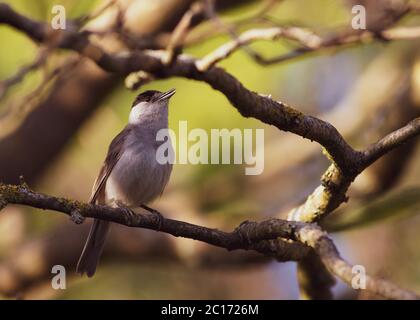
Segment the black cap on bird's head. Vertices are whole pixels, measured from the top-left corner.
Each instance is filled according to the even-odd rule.
[[[148,90],[139,94],[134,101],[132,105],[132,108],[138,104],[142,102],[149,102],[151,103],[166,100],[173,96],[175,94],[176,90],[175,89],[171,89],[165,92],[161,92],[156,90]]]

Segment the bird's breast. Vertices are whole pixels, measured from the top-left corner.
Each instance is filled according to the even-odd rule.
[[[142,204],[146,204],[161,195],[169,179],[172,168],[172,164],[159,164],[156,158],[157,145],[153,142],[149,144],[140,143],[127,147],[113,169],[108,179],[105,191],[107,204],[118,201],[129,207],[137,207]]]

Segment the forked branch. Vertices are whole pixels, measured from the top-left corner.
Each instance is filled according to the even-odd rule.
[[[307,254],[308,247],[313,248],[330,271],[349,285],[352,281],[352,266],[341,258],[332,240],[315,224],[288,221],[279,219],[270,219],[259,222],[252,222],[246,221],[242,223],[232,232],[226,232],[177,220],[166,218],[154,210],[133,214],[128,213],[127,210],[100,205],[87,204],[72,200],[47,195],[35,192],[24,185],[6,185],[0,183],[0,209],[9,204],[18,204],[65,213],[80,222],[82,217],[88,217],[105,220],[131,227],[144,228],[167,233],[177,237],[182,237],[197,240],[229,250],[255,250],[264,254],[272,255],[267,248],[272,247],[271,240],[282,239],[285,246],[283,253],[281,247],[275,247],[275,251],[286,260],[299,260]],[[368,276],[366,280],[366,287],[370,291],[390,299],[418,299],[417,295],[401,288],[387,281],[378,279]],[[294,246],[292,255],[287,257],[287,248],[289,244],[285,241],[293,241],[301,244],[301,246]]]

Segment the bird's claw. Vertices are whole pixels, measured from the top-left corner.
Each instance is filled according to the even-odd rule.
[[[114,202],[116,203],[117,207],[123,211],[128,219],[131,219],[136,216],[136,213],[131,209],[125,205],[121,202],[119,201]]]
[[[157,222],[157,231],[159,231],[162,229],[164,221],[164,218],[160,212],[156,210],[145,205],[141,205],[141,207],[153,215]]]

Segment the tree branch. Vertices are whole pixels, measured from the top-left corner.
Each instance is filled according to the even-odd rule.
[[[359,167],[352,173],[342,173],[333,163],[324,174],[321,179],[322,184],[318,186],[302,205],[291,210],[288,215],[289,220],[309,222],[317,221],[324,217],[338,207],[339,205],[347,200],[346,193],[353,180],[365,169],[374,162],[387,153],[420,134],[420,118],[415,118],[405,126],[389,134],[384,138],[373,144],[363,151],[359,163]]]
[[[69,30],[50,30],[47,24],[34,21],[17,13],[6,4],[0,4],[0,23],[6,23],[24,32],[33,39],[39,42],[47,41],[51,34],[58,33],[61,38],[59,47],[74,50],[91,59],[106,71],[124,74],[140,70],[146,71],[160,78],[175,76],[204,81],[225,95],[236,109],[245,117],[254,117],[265,123],[275,126],[281,130],[292,132],[305,138],[316,141],[322,145],[328,152],[332,159],[343,172],[353,172],[358,166],[360,154],[351,147],[331,124],[311,116],[305,115],[282,102],[273,100],[269,97],[260,95],[247,89],[234,77],[222,69],[214,67],[204,72],[200,72],[195,65],[196,60],[188,56],[182,55],[177,57],[169,67],[165,63],[166,51],[146,51],[130,52],[113,55],[107,53],[99,47],[90,42],[87,35]]]
[[[227,58],[239,48],[258,40],[276,40],[280,38],[295,40],[302,44],[309,49],[319,48],[322,41],[320,37],[309,31],[303,28],[291,27],[290,28],[276,27],[277,28],[257,29],[249,30],[243,33],[233,40],[223,45],[196,62],[197,68],[201,71],[207,70],[222,60]],[[259,58],[257,62],[261,61],[263,59]]]
[[[278,128],[317,142],[325,148],[327,156],[333,163],[322,178],[322,183],[307,200],[305,204],[293,210],[289,215],[290,221],[275,219],[259,222],[250,222],[242,224],[232,232],[225,232],[171,219],[159,219],[157,215],[149,214],[129,215],[120,209],[86,204],[62,198],[53,197],[34,192],[24,186],[6,185],[0,183],[0,208],[10,203],[27,205],[38,208],[55,210],[68,214],[75,220],[81,217],[91,217],[106,220],[133,227],[146,228],[201,241],[230,250],[243,249],[251,249],[276,258],[281,261],[300,260],[307,256],[309,248],[314,249],[328,270],[350,284],[352,277],[351,266],[340,257],[332,241],[317,225],[305,223],[318,220],[336,208],[346,200],[346,191],[356,176],[379,157],[411,138],[419,134],[420,129],[418,118],[361,152],[353,149],[330,123],[304,114],[282,102],[273,100],[270,96],[263,96],[244,87],[238,80],[223,69],[210,65],[205,68],[197,68],[197,60],[187,55],[179,55],[168,65],[166,51],[139,51],[110,54],[90,41],[88,33],[71,30],[51,30],[48,24],[30,19],[17,13],[7,5],[0,3],[0,23],[7,24],[25,33],[32,39],[41,43],[49,42],[52,38],[57,39],[58,47],[73,50],[90,59],[104,70],[122,75],[141,70],[159,78],[178,76],[205,82],[225,95],[236,109],[245,117],[253,117]],[[368,277],[368,290],[389,298],[417,298],[414,294],[400,289],[385,281]],[[289,33],[289,37],[303,41],[295,35]],[[251,34],[247,41],[252,41],[257,38]],[[416,32],[409,31],[409,36],[417,36]],[[329,39],[330,45],[338,43],[333,40]],[[237,48],[233,46],[229,54]]]
[[[79,223],[83,221],[83,218],[88,217],[111,221],[125,226],[142,228],[165,232],[177,237],[183,237],[201,241],[230,250],[243,249],[254,249],[268,255],[273,256],[275,251],[281,247],[275,247],[271,244],[259,244],[254,248],[253,243],[262,240],[270,240],[279,237],[287,237],[293,227],[293,222],[281,221],[284,228],[277,226],[279,231],[272,231],[276,234],[256,233],[251,232],[244,233],[242,231],[247,229],[245,228],[229,233],[180,221],[167,218],[162,219],[157,215],[144,210],[142,214],[131,215],[125,210],[100,205],[86,204],[77,201],[56,197],[50,196],[32,191],[25,185],[7,185],[0,182],[0,209],[5,207],[8,204],[19,204],[41,209],[46,209],[58,211],[69,215],[74,222]],[[294,244],[292,256],[279,255],[283,261],[298,260],[307,253],[307,249],[302,246],[299,247]],[[261,230],[266,230],[270,227],[269,223],[261,225]],[[297,252],[296,249],[300,249],[301,253]]]
[[[366,167],[387,153],[391,151],[402,144],[407,142],[410,139],[420,134],[420,118],[416,118],[411,121],[405,126],[389,134],[385,137],[376,143],[367,148],[363,153],[363,161]]]
[[[182,237],[200,241],[229,250],[255,250],[265,254],[272,255],[261,248],[260,243],[281,238],[291,241],[296,241],[306,246],[314,249],[330,272],[342,279],[346,284],[351,284],[353,278],[352,266],[341,258],[332,240],[317,225],[276,219],[270,219],[259,222],[252,222],[246,221],[242,223],[232,232],[226,232],[173,219],[165,218],[152,209],[148,212],[132,214],[121,208],[114,208],[106,206],[82,203],[77,201],[47,195],[35,192],[28,188],[25,184],[19,185],[7,185],[0,183],[0,208],[4,208],[8,204],[19,204],[41,209],[48,209],[64,213],[72,217],[88,217],[110,221],[130,227],[144,228],[167,233],[177,237]],[[409,291],[401,289],[390,282],[367,276],[366,285],[368,290],[390,299],[418,299],[417,295]],[[308,253],[307,249],[294,247],[294,256],[288,259],[298,258],[298,251],[302,253],[299,259],[305,257]],[[279,250],[278,246],[275,250]]]
[[[167,56],[164,51],[155,51],[133,52],[116,55],[110,55],[99,47],[90,42],[86,34],[68,30],[50,30],[47,24],[41,22],[37,22],[17,13],[6,4],[0,4],[0,23],[6,23],[24,32],[39,43],[49,41],[50,37],[60,37],[59,47],[74,50],[91,59],[106,71],[127,74],[134,71],[143,70],[161,78],[176,76],[188,78],[206,82],[215,89],[223,93],[237,110],[245,117],[254,117],[265,123],[275,126],[281,130],[288,131],[319,143],[328,151],[328,155],[334,163],[336,168],[345,175],[352,176],[360,172],[362,154],[351,147],[331,124],[317,118],[303,114],[297,110],[280,101],[275,101],[269,97],[260,95],[247,89],[234,77],[222,69],[213,67],[201,73],[196,66],[197,60],[185,55],[180,56],[169,66],[165,64]]]
[[[197,61],[189,56],[180,56],[168,67],[165,62],[167,54],[163,51],[154,51],[134,52],[111,55],[89,41],[87,34],[68,30],[51,30],[47,24],[35,21],[17,13],[8,5],[0,3],[0,23],[5,23],[22,31],[36,41],[41,42],[46,42],[52,37],[59,37],[59,47],[74,50],[91,59],[106,71],[124,74],[140,70],[146,71],[160,78],[178,76],[203,81],[224,94],[238,111],[245,117],[254,117],[265,123],[275,126],[281,130],[292,132],[305,138],[316,141],[326,149],[330,158],[334,163],[334,167],[341,173],[350,177],[355,177],[363,166],[361,162],[363,154],[355,150],[347,143],[334,126],[322,120],[304,114],[282,102],[273,100],[269,97],[260,95],[247,89],[234,77],[222,69],[214,67],[201,73],[196,67]]]
[[[172,63],[174,59],[179,52],[190,29],[193,21],[197,16],[203,15],[204,8],[204,4],[199,1],[192,3],[192,4],[189,10],[185,12],[185,13],[173,31],[170,37],[168,45],[166,47],[167,55],[166,60],[166,64]]]
[[[341,258],[332,240],[318,227],[312,224],[308,224],[297,230],[296,236],[299,241],[306,244],[315,249],[323,262],[330,272],[334,274],[346,283],[351,285],[354,275],[352,271],[353,266]],[[388,298],[395,299],[418,299],[419,297],[412,293],[407,291],[403,292],[395,285],[387,281],[380,279],[375,279],[368,275],[366,275],[366,288],[367,290]]]
[[[203,68],[208,67],[230,56],[236,49],[242,45],[241,42],[249,43],[259,40],[275,40],[281,38],[297,41],[301,46],[287,53],[272,57],[267,58],[257,53],[251,56],[258,63],[265,66],[279,63],[300,57],[308,53],[319,52],[323,50],[370,42],[376,39],[384,41],[417,39],[420,38],[420,27],[416,26],[414,27],[398,27],[387,29],[377,33],[369,31],[357,32],[345,32],[323,38],[308,30],[296,27],[286,28],[281,27],[268,29],[260,29],[250,30],[242,34],[238,40],[225,44],[203,58],[200,67]]]

